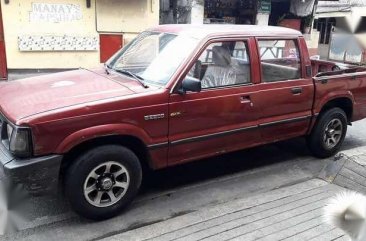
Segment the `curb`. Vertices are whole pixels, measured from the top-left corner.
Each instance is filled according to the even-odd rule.
[[[318,177],[323,180],[324,180],[329,183],[333,183],[336,177],[343,167],[347,159],[348,161],[349,157],[342,153],[338,154],[333,158],[333,160],[328,161],[328,162],[325,166],[321,171]]]
[[[366,162],[366,155],[356,155],[351,157],[344,154],[345,153],[341,153],[336,155],[333,160],[330,160],[320,173],[318,177],[326,182],[334,184],[345,188],[350,189],[366,194],[366,165],[362,165]]]

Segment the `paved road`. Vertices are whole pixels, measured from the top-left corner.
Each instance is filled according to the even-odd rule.
[[[30,220],[20,224],[20,231],[2,238],[8,240],[93,240],[108,237],[170,219],[194,212],[201,209],[235,200],[258,195],[280,187],[284,187],[309,180],[316,176],[326,161],[312,158],[309,154],[302,139],[293,140],[225,155],[194,163],[157,172],[144,181],[142,191],[138,198],[124,214],[110,220],[95,223],[83,219],[75,215],[69,208],[66,201],[62,197],[54,198],[34,198],[28,202],[28,208]],[[343,149],[348,150],[366,145],[366,121],[360,121],[350,128]]]

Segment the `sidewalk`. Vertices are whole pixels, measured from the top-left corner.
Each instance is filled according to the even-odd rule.
[[[325,223],[322,217],[322,210],[328,200],[336,194],[347,189],[351,189],[366,193],[366,151],[364,146],[344,151],[335,161],[329,160],[319,177],[324,179],[316,178],[297,184],[277,189],[245,198],[240,198],[214,206],[204,208],[192,213],[181,216],[112,236],[104,239],[104,241],[152,240],[157,241],[179,240],[183,241],[206,240],[218,241],[235,240],[266,240],[270,241],[281,240],[317,240],[321,241],[342,240],[350,240],[344,232]]]
[[[218,240],[222,241],[227,240],[266,240],[270,241],[277,240],[349,240],[342,231],[327,225],[322,219],[322,210],[328,199],[344,189],[340,187],[318,179],[314,179],[298,184],[282,188],[247,198],[239,199],[161,222],[133,230],[104,239],[104,241],[119,240],[154,240],[158,241],[173,240]]]

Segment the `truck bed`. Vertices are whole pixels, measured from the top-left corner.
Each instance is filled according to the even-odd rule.
[[[352,109],[352,116],[349,116],[351,121],[356,121],[362,119],[366,117],[366,67],[355,67],[348,69],[335,71],[323,72],[317,73],[313,78],[315,86],[315,91],[314,114],[318,114],[321,108],[325,103],[327,101],[340,97],[340,96],[348,98],[351,102],[349,104]]]

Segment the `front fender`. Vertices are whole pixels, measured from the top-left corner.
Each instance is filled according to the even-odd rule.
[[[56,149],[56,153],[66,153],[74,147],[86,141],[94,139],[100,137],[114,135],[126,135],[133,136],[141,140],[147,145],[151,144],[152,140],[150,136],[142,129],[130,124],[109,124],[103,125],[95,126],[77,131],[68,136],[60,143]]]

